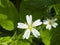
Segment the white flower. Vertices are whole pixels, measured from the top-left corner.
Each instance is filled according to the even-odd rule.
[[[36,20],[33,24],[32,21],[32,15],[28,16],[30,15],[26,15],[27,24],[22,23],[18,23],[18,26],[17,27],[22,29],[26,29],[26,30],[23,36],[23,39],[28,39],[30,35],[31,31],[35,37],[38,38],[39,35],[40,37],[40,34],[34,27],[41,25],[43,23],[39,20],[41,19]]]
[[[55,29],[58,24],[54,21],[57,21],[56,17],[55,19],[50,19],[44,20],[43,24],[47,25],[45,26],[47,27],[45,28],[50,30],[53,26]]]

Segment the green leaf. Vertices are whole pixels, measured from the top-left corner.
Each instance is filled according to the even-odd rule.
[[[9,44],[12,40],[11,37],[7,36],[8,37],[0,37],[0,45],[8,45],[8,42]]]
[[[14,25],[12,21],[6,20],[2,22],[1,25],[3,28],[10,31],[14,29]]]
[[[16,40],[11,42],[10,45],[30,45],[30,43],[26,40],[20,39],[22,40]]]
[[[60,4],[56,4],[55,6],[54,4],[54,8],[56,12],[56,16],[54,16],[60,19],[60,7],[59,9],[60,5]]]
[[[17,18],[19,18],[17,9],[16,8],[12,2],[8,0],[1,0],[1,3],[6,7],[1,7],[0,5],[0,13],[8,16],[8,19],[14,21],[12,22],[16,22],[13,24],[17,25],[16,24],[19,19]]]
[[[7,16],[3,14],[0,14],[0,20],[3,20],[7,19]]]
[[[51,38],[49,30],[43,30],[45,31],[42,30],[40,31],[42,40],[45,45],[50,45],[50,40]]]
[[[31,44],[27,41],[29,40],[20,40],[19,42],[18,40],[18,45],[20,44],[21,45],[29,45]]]
[[[0,5],[1,7],[5,7],[2,3],[2,1],[0,0]]]
[[[8,6],[9,5],[7,9],[7,13],[6,13],[8,17],[8,19],[13,20],[11,21],[15,21],[15,24],[19,19],[18,12],[13,3],[12,2],[9,2]]]

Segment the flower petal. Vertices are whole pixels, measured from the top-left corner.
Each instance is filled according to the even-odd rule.
[[[46,29],[50,29],[49,30],[51,29],[51,25],[48,24],[46,27]]]
[[[48,20],[44,20],[43,23],[44,24],[48,24]]]
[[[51,20],[56,21],[57,21],[57,18]]]
[[[18,28],[25,29],[29,27],[25,24],[23,23],[18,23],[17,29]]]
[[[39,20],[41,19],[39,19],[35,21],[32,26],[34,27],[37,26],[41,25],[43,23]]]
[[[37,39],[39,35],[40,37],[40,34],[37,30],[33,28],[32,31],[33,34]]]
[[[28,24],[31,25],[32,23],[32,15],[28,16],[30,15],[26,15],[26,19]]]
[[[57,23],[53,23],[52,25],[55,29],[58,24]]]
[[[30,35],[30,31],[31,30],[27,29],[24,34],[23,37],[23,39],[28,39]]]

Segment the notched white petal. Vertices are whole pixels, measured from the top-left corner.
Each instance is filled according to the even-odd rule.
[[[30,35],[30,31],[31,30],[27,29],[24,34],[23,37],[23,39],[28,39]]]
[[[57,21],[57,18],[56,18],[54,19],[53,20],[53,21]]]
[[[28,24],[31,25],[32,23],[32,15],[26,15],[26,19]]]
[[[42,23],[44,24],[48,24],[48,21],[47,20]]]
[[[32,31],[33,35],[37,38],[41,35],[40,34],[37,30],[33,28]]]
[[[46,27],[46,29],[52,30],[51,29],[51,25],[48,24]]]
[[[29,27],[25,24],[23,23],[18,23],[17,29],[18,28],[25,29]]]
[[[55,28],[56,28],[56,25],[51,25]]]
[[[58,24],[57,23],[53,23],[52,25],[55,29]]]
[[[43,23],[39,20],[41,19],[36,20],[33,24],[32,23],[33,27],[41,25]]]
[[[53,24],[57,26],[59,24],[55,23]]]

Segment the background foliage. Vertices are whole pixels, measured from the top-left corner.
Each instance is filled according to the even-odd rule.
[[[0,45],[60,45],[60,0],[0,0]],[[57,18],[58,20],[57,21],[58,25],[57,28],[54,29],[53,27],[50,31],[45,29],[45,26],[43,25],[37,28],[39,31],[41,35],[40,34],[40,38],[36,39],[35,36],[34,38],[32,34],[28,40],[24,39],[22,39],[22,37],[24,33],[25,30],[17,29],[17,23],[20,22],[26,22],[26,21],[25,17],[28,13],[30,15],[31,13],[33,17],[33,21],[39,18],[39,19],[43,19],[41,20],[48,18]]]

